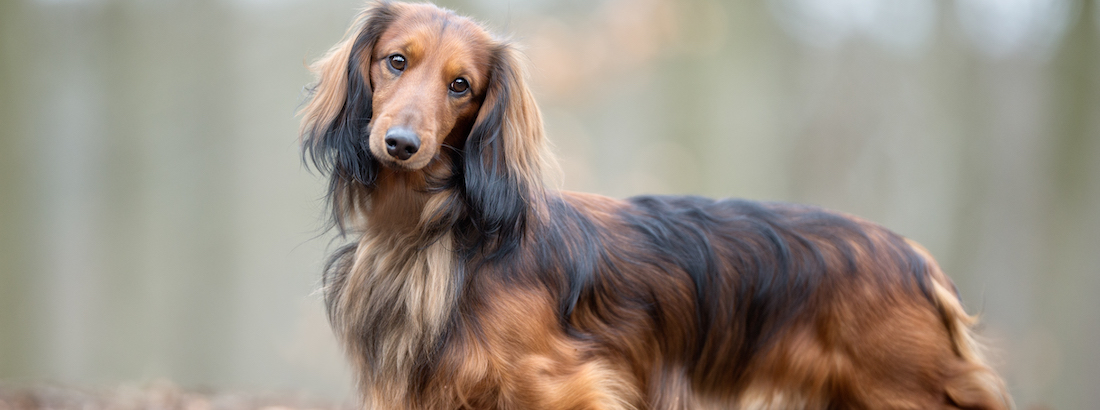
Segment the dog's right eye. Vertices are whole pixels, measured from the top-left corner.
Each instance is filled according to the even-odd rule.
[[[405,57],[399,54],[394,54],[388,58],[391,68],[397,71],[403,71],[406,67],[406,61]]]
[[[449,86],[449,89],[456,94],[462,94],[466,92],[469,88],[469,82],[464,78],[460,78],[455,79]]]

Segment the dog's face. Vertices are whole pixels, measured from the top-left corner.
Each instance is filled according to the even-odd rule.
[[[370,52],[369,76],[372,89],[373,118],[369,125],[369,147],[371,154],[387,167],[412,171],[423,168],[439,155],[444,146],[457,150],[470,129],[483,100],[489,80],[491,37],[479,27],[467,19],[444,13],[439,9],[421,4],[401,4],[397,10],[395,21],[387,26]]]
[[[543,167],[546,154],[541,116],[524,78],[520,56],[508,42],[496,39],[471,20],[428,4],[410,4],[381,1],[371,4],[341,42],[310,67],[319,77],[302,112],[303,154],[324,172],[330,174],[329,197],[336,226],[344,231],[344,221],[365,206],[365,201],[399,196],[385,194],[388,188],[453,196],[451,203],[465,208],[451,213],[469,216],[480,232],[521,232],[531,195],[541,195]],[[389,178],[396,174],[412,178]]]

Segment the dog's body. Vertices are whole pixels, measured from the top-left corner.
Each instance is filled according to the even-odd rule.
[[[1011,405],[1002,383],[982,359],[952,285],[924,249],[876,225],[812,207],[690,197],[641,197],[623,200],[546,189],[542,183],[544,148],[542,123],[511,48],[466,19],[428,5],[377,3],[365,12],[343,41],[314,66],[320,75],[303,120],[304,147],[319,168],[331,173],[330,198],[339,230],[359,235],[358,241],[338,251],[326,272],[326,296],[331,320],[351,358],[368,409],[774,409],[805,408],[927,409],[942,408],[1004,409]]]

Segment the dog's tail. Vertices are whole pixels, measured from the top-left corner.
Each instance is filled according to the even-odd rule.
[[[926,259],[932,287],[933,298],[950,335],[954,349],[959,359],[945,370],[945,391],[949,402],[960,409],[1007,410],[1014,407],[1004,382],[988,363],[985,354],[985,348],[974,333],[973,327],[977,322],[977,317],[968,315],[964,309],[950,279],[945,275],[926,249],[913,241],[909,241],[910,245]]]

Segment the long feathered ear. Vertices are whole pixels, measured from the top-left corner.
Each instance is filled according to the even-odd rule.
[[[543,168],[547,159],[543,125],[540,113],[525,80],[518,53],[505,43],[493,50],[490,71],[490,82],[486,95],[464,147],[463,182],[464,195],[472,225],[478,234],[477,242],[487,251],[500,254],[517,245],[525,230],[541,213],[544,199]]]
[[[396,17],[396,8],[387,2],[378,2],[360,14],[342,41],[309,67],[319,78],[312,87],[307,105],[300,111],[303,117],[300,131],[304,159],[310,159],[317,169],[331,175],[328,197],[332,209],[332,223],[343,233],[345,229],[345,222],[363,195],[373,187],[380,166],[369,150],[369,124],[372,114],[372,94],[369,72],[373,47],[383,32]]]

